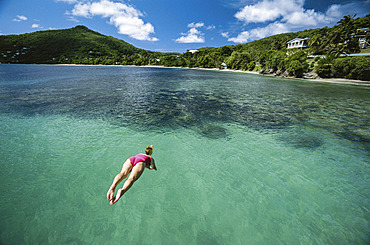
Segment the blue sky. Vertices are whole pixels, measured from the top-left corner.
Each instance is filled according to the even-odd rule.
[[[47,30],[71,28],[77,25],[84,25],[91,29],[100,33],[121,39],[137,47],[153,51],[170,52],[184,52],[189,49],[196,49],[202,47],[217,47],[248,42],[268,36],[281,33],[328,26],[332,26],[346,14],[357,14],[360,18],[370,13],[370,0],[228,0],[0,0],[0,35],[27,33],[42,30]]]

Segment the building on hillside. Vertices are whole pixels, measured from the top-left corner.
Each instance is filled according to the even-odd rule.
[[[287,42],[287,47],[288,49],[297,48],[305,48],[309,47],[308,45],[308,41],[310,38],[296,38],[292,40]]]
[[[370,45],[366,38],[366,36],[360,36],[362,37],[358,37],[360,48],[363,49],[370,47]]]
[[[200,51],[197,50],[189,50],[187,51],[193,54]]]
[[[224,61],[220,66],[220,69],[227,69],[227,65]]]
[[[358,39],[360,48],[362,49],[370,47],[370,40],[367,40],[366,36],[370,29],[370,28],[361,28],[356,30],[356,33],[354,33],[351,35]]]

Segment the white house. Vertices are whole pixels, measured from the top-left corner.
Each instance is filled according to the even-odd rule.
[[[354,33],[351,35],[358,39],[361,50],[362,49],[366,48],[370,46],[370,42],[366,37],[367,32],[370,30],[370,28],[361,28],[356,30],[356,33]]]
[[[366,48],[370,46],[369,42],[367,40],[365,35],[358,37],[360,48],[362,49]]]
[[[292,40],[287,42],[287,47],[288,49],[297,48],[305,48],[309,47],[308,45],[308,41],[310,38],[296,38]]]
[[[193,54],[200,51],[197,50],[189,50],[187,51]]]
[[[227,69],[227,65],[224,61],[220,66],[220,69]]]

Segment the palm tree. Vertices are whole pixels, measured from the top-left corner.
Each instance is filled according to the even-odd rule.
[[[338,55],[344,53],[351,53],[359,51],[358,43],[353,34],[356,30],[355,21],[355,15],[346,15],[337,23],[340,25],[335,26],[330,33],[324,45],[326,51],[330,54]]]
[[[320,53],[321,53],[322,49],[322,44],[323,40],[322,39],[322,35],[318,34],[314,34],[311,38],[308,43],[311,48],[313,49],[315,54]]]
[[[342,19],[337,22],[339,24],[344,26],[353,25],[354,23],[354,19],[357,15],[358,14],[350,15],[351,14],[344,16]]]

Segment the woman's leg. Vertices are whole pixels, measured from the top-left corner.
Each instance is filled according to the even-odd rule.
[[[141,162],[139,163],[138,163],[133,167],[130,175],[126,181],[125,182],[122,188],[117,191],[117,194],[114,200],[110,202],[111,205],[117,202],[121,196],[129,190],[134,183],[141,175],[145,169],[145,163]]]
[[[114,179],[112,184],[107,193],[107,198],[110,202],[114,197],[114,192],[116,187],[123,179],[127,177],[127,176],[130,172],[132,168],[132,163],[131,165],[130,159],[127,159],[123,165],[120,173],[116,175]]]

